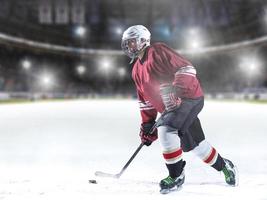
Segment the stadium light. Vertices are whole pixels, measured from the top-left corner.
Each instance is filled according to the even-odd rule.
[[[118,69],[118,74],[120,78],[121,76],[121,78],[125,76],[126,75],[126,71],[124,67],[123,69],[122,67]]]
[[[239,60],[239,68],[248,76],[254,76],[258,75],[262,73],[262,68],[261,70],[262,63],[261,59],[260,59],[256,56],[254,56],[249,54],[247,55],[243,55]]]
[[[201,47],[202,46],[201,41],[197,39],[193,39],[190,43],[191,44],[189,44],[192,49],[197,49]]]
[[[86,67],[84,65],[80,65],[76,67],[76,70],[79,75],[83,75],[86,71]]]
[[[109,72],[113,69],[111,59],[109,58],[103,58],[102,61],[101,59],[99,64],[100,66],[101,71],[102,69],[102,72],[106,72],[105,73]]]
[[[121,36],[123,32],[123,28],[119,26],[115,27],[115,33],[120,36]]]
[[[26,59],[22,61],[22,65],[23,69],[28,70],[31,68],[32,64],[28,59]]]
[[[187,36],[186,41],[186,46],[191,49],[196,50],[204,46],[204,37],[202,32],[199,28],[195,27],[192,27],[187,30],[185,35]]]
[[[75,27],[74,31],[75,35],[82,38],[83,37],[85,37],[87,30],[84,26],[78,25],[80,26]]]
[[[41,75],[40,78],[40,83],[43,87],[48,88],[50,88],[54,83],[54,79],[52,75],[47,73],[45,73]]]
[[[204,46],[203,41],[200,37],[195,37],[193,38],[188,38],[186,43],[188,48],[193,50],[197,50]]]

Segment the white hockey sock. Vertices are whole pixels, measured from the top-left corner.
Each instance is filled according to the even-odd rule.
[[[159,140],[162,148],[163,156],[165,160],[166,164],[172,164],[177,162],[182,159],[182,150],[180,144],[180,139],[178,135],[176,130],[171,128],[172,127],[164,126],[159,126],[158,129]]]
[[[203,140],[199,145],[192,150],[196,155],[206,163],[212,166],[216,161],[218,157],[218,153],[216,149],[209,144],[206,140]]]

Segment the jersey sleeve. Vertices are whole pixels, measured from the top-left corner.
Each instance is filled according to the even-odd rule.
[[[151,121],[155,121],[155,120],[157,116],[157,112],[156,110],[151,103],[147,100],[145,100],[141,92],[137,90],[137,94],[139,106],[142,120],[142,123],[151,122]]]
[[[154,59],[157,60],[156,65],[158,70],[168,74],[174,76],[177,71],[181,68],[188,66],[192,66],[192,65],[188,60],[172,49],[167,46],[167,45],[160,43],[155,46],[153,54],[154,54]]]
[[[160,46],[156,51],[160,58],[160,65],[158,65],[158,67],[163,68],[164,73],[167,74],[167,75],[163,82],[173,84],[177,90],[177,95],[180,97],[193,97],[199,92],[200,88],[199,82],[196,76],[197,73],[195,67],[185,58],[176,52],[165,45],[160,45]]]

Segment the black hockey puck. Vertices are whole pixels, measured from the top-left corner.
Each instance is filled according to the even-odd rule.
[[[89,183],[93,184],[97,184],[97,181],[93,179],[92,179],[88,181],[90,182]]]

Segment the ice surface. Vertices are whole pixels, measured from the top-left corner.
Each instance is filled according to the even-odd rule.
[[[94,177],[94,172],[99,170],[111,173],[118,173],[135,150],[139,144],[138,132],[140,119],[137,102],[133,100],[75,100],[77,101],[45,102],[22,104],[0,105],[0,200],[7,200],[16,199],[20,200],[57,199],[67,200],[102,199],[159,199],[204,200],[237,199],[262,200],[267,199],[267,155],[266,151],[267,137],[267,104],[260,104],[207,101],[203,111],[200,116],[205,133],[209,142],[214,145],[221,154],[235,162],[239,170],[239,187],[228,187],[224,182],[223,175],[217,172],[189,153],[183,154],[187,162],[186,169],[186,180],[181,191],[175,192],[164,196],[159,193],[158,182],[167,175],[158,142],[156,142],[150,147],[143,148],[120,179]],[[89,184],[88,179],[96,179],[99,184]]]

